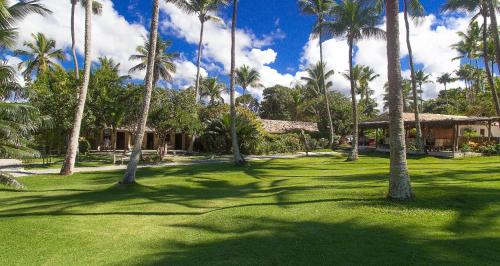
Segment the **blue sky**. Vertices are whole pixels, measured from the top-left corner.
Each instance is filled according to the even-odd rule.
[[[318,42],[308,37],[315,18],[301,15],[294,0],[241,0],[239,5],[237,60],[237,64],[247,64],[258,69],[261,73],[264,85],[269,86],[277,84],[289,86],[300,81],[304,68],[318,60]],[[94,18],[93,51],[94,58],[105,56],[111,57],[122,64],[122,72],[126,73],[133,63],[128,61],[136,46],[142,43],[142,36],[146,36],[150,20],[151,6],[150,1],[124,0],[101,0],[104,5],[103,15]],[[459,64],[450,60],[457,55],[448,47],[458,40],[455,32],[466,29],[469,18],[464,15],[442,15],[439,11],[443,1],[422,0],[428,14],[421,25],[412,26],[412,37],[417,65],[434,76],[454,70]],[[196,17],[186,15],[172,5],[162,4],[161,23],[161,32],[164,38],[174,41],[172,49],[181,53],[183,57],[177,62],[178,68],[174,83],[167,86],[181,88],[192,84],[195,71],[195,62],[199,25]],[[54,12],[54,16],[44,18],[34,15],[27,18],[19,27],[21,31],[20,42],[30,39],[30,32],[43,32],[48,36],[56,40],[59,46],[67,51],[70,46],[69,39],[69,1],[53,0],[42,0]],[[202,73],[221,77],[225,81],[229,64],[229,24],[223,25],[208,22],[206,33],[205,51]],[[381,76],[371,84],[379,101],[382,96],[386,75],[385,42],[378,40],[366,40],[357,44],[356,63],[367,65],[375,69]],[[343,38],[330,39],[324,43],[326,61],[329,67],[340,73],[347,69],[347,46]],[[77,18],[78,52],[83,55],[83,11],[78,9]],[[335,84],[331,89],[347,93],[349,83],[338,73],[331,81]],[[428,84],[425,93],[426,97],[434,97],[441,88],[435,84]],[[220,10],[219,14],[228,24],[231,11],[228,7]],[[406,49],[403,45],[401,53],[403,57],[403,70],[407,70]],[[262,93],[262,89],[254,88],[249,91],[258,98]],[[72,63],[69,57],[63,64],[71,68]],[[139,80],[143,77],[143,73],[138,73],[133,76]],[[13,63],[19,62],[20,58],[10,58]]]

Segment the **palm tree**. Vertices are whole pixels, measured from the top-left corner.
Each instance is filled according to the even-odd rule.
[[[170,53],[168,51],[172,44],[172,42],[163,40],[160,35],[158,36],[156,48],[153,76],[153,86],[156,86],[160,79],[167,81],[172,81],[172,74],[176,72],[176,66],[174,61],[179,58],[179,54],[176,52]],[[144,41],[144,45],[139,46],[136,48],[137,54],[130,56],[130,60],[136,60],[141,62],[129,70],[130,74],[141,71],[145,70],[147,68],[149,51],[150,43],[149,45],[149,40],[145,39]]]
[[[416,146],[418,151],[424,151],[424,146],[421,125],[418,104],[418,100],[417,83],[415,69],[413,59],[413,52],[410,39],[410,30],[409,15],[413,18],[419,18],[425,15],[425,11],[423,6],[419,0],[403,0],[404,6],[404,16],[406,32],[406,42],[409,55],[409,62],[411,77],[411,87],[413,99],[413,110],[415,119],[416,139]]]
[[[331,9],[330,14],[332,20],[324,22],[321,27],[325,29],[328,34],[335,36],[339,36],[346,37],[349,47],[349,67],[350,77],[353,77],[353,67],[354,69],[353,58],[354,46],[357,41],[366,38],[385,38],[385,32],[376,26],[380,23],[380,15],[379,11],[371,1],[357,0],[344,0],[341,4],[335,6]],[[353,133],[352,150],[348,158],[349,161],[354,161],[358,159],[358,115],[356,99],[356,81],[352,78],[350,79],[352,104],[353,128]]]
[[[362,69],[360,78],[359,83],[359,92],[362,100],[364,96],[365,103],[365,107],[369,107],[370,97],[374,94],[374,90],[370,89],[369,83],[380,77],[380,75],[375,73],[375,70],[368,66],[364,66]]]
[[[236,70],[236,84],[237,84],[242,87],[243,91],[243,95],[245,95],[247,91],[248,87],[264,87],[260,82],[260,74],[257,70],[246,65],[244,65],[237,69]],[[243,105],[247,107],[247,103],[244,102]]]
[[[486,0],[488,6],[488,10],[490,15],[491,25],[491,29],[498,29],[498,26],[496,13],[498,10],[498,1],[490,0]],[[500,67],[500,43],[498,30],[492,30],[492,36],[494,45],[495,53],[494,52],[497,65]]]
[[[85,13],[85,58],[84,67],[83,82],[80,88],[78,98],[78,102],[75,114],[73,125],[68,144],[65,160],[60,172],[61,175],[71,175],[73,172],[78,148],[81,125],[87,94],[90,77],[90,73],[92,60],[91,56],[92,32],[92,2],[86,2]]]
[[[328,70],[326,64],[319,62],[316,64],[311,66],[305,70],[306,74],[303,78],[300,78],[307,83],[307,88],[313,90],[315,97],[320,97],[324,95],[323,84],[325,84],[325,87],[330,87],[334,83],[331,81],[325,82],[324,79],[328,80],[335,74],[335,70]]]
[[[233,154],[233,159],[235,164],[238,165],[245,163],[245,161],[240,152],[240,148],[238,144],[237,132],[236,127],[236,118],[237,114],[236,112],[235,93],[236,71],[236,28],[238,4],[238,0],[233,0],[232,28],[231,29],[231,60],[230,83],[230,104],[231,126],[231,134]]]
[[[482,40],[483,54],[484,66],[489,86],[491,91],[493,103],[495,107],[497,115],[500,116],[500,104],[497,93],[493,76],[492,71],[489,66],[490,61],[488,51],[488,39],[489,33],[488,20],[488,16],[490,16],[487,0],[448,0],[443,7],[443,10],[448,11],[465,11],[473,14],[473,20],[476,20],[480,15],[483,19],[482,30]]]
[[[224,83],[220,83],[216,77],[209,77],[207,78],[201,78],[200,83],[200,96],[203,97],[209,98],[209,105],[215,105],[219,103],[223,103],[224,101],[222,94],[226,89],[226,87]]]
[[[51,11],[47,9],[42,5],[41,5],[39,0],[21,1],[16,1],[16,4],[10,5],[11,1],[5,0],[0,0],[0,48],[11,48],[15,45],[15,41],[17,36],[17,32],[16,25],[19,21],[23,19],[28,15],[34,13],[42,15],[46,15],[51,13]]]
[[[303,14],[307,15],[316,16],[316,22],[313,29],[313,37],[319,37],[319,60],[321,65],[326,65],[323,56],[323,40],[324,34],[322,26],[329,11],[336,5],[335,1],[331,0],[299,0],[299,8]],[[322,78],[323,82],[320,91],[323,91],[323,95],[324,103],[328,117],[328,123],[330,132],[329,147],[333,148],[334,137],[332,115],[330,110],[330,106],[327,88],[330,88],[325,83],[327,79],[326,78]],[[325,74],[322,72],[322,76]]]
[[[16,76],[16,71],[13,67],[9,65],[7,61],[0,61],[0,101],[4,101],[8,99],[13,97],[15,99],[24,94],[23,87],[18,84]]]
[[[386,23],[387,41],[388,75],[389,95],[390,141],[390,166],[389,189],[388,198],[396,200],[408,200],[412,198],[412,189],[407,165],[404,122],[403,117],[403,108],[401,84],[402,84],[399,33],[399,23],[398,19],[399,11],[399,0],[386,0],[386,15],[387,19]]]
[[[472,60],[479,58],[479,53],[480,47],[479,43],[481,39],[481,30],[478,23],[474,20],[469,26],[466,32],[457,32],[457,35],[462,39],[457,43],[453,44],[451,47],[459,53],[461,55],[453,60],[463,59],[467,59],[472,66]]]
[[[150,31],[148,55],[145,83],[145,93],[143,101],[143,109],[139,124],[137,129],[134,147],[124,176],[121,182],[123,184],[134,184],[136,175],[137,165],[139,161],[142,147],[142,143],[146,127],[150,104],[153,87],[154,75],[154,64],[156,57],[158,35],[159,13],[159,0],[153,0],[152,15]]]
[[[28,148],[28,146],[31,136],[42,124],[42,119],[37,109],[27,104],[13,103],[0,102],[0,158],[15,158],[22,159],[35,157],[39,155],[38,151]],[[18,189],[25,187],[13,177],[9,175],[5,174],[0,171],[0,184],[8,185]]]
[[[72,49],[72,53],[74,64],[74,71],[75,77],[78,81],[79,77],[79,71],[78,60],[76,52],[76,47],[75,20],[75,16],[76,6],[79,1],[84,8],[86,5],[88,0],[70,0],[71,4],[71,29]],[[102,5],[100,2],[96,1],[92,1],[92,12],[96,15],[100,15],[102,12]]]
[[[417,83],[419,87],[420,101],[420,110],[423,110],[423,87],[422,89],[423,84],[429,83],[433,81],[430,80],[431,75],[430,74],[426,74],[423,70],[418,70],[420,71],[417,71],[416,75],[415,75]]]
[[[313,37],[319,37],[320,63],[321,67],[327,64],[324,62],[323,51],[323,45],[324,31],[322,26],[325,20],[325,18],[328,14],[332,7],[336,5],[335,1],[331,0],[299,0],[299,8],[303,14],[307,15],[311,15],[316,17],[316,21],[313,30]],[[319,91],[323,91],[324,99],[324,103],[326,108],[328,119],[330,135],[329,142],[329,146],[333,149],[334,137],[334,133],[333,124],[328,94],[328,87],[325,83],[328,78],[320,78],[323,82]],[[324,76],[324,72],[320,75]]]
[[[60,49],[56,49],[56,41],[52,39],[48,39],[43,33],[38,33],[36,34],[32,34],[33,42],[25,41],[22,45],[27,48],[25,50],[21,49],[15,51],[15,55],[29,58],[18,65],[19,70],[24,69],[22,73],[27,80],[34,74],[38,75],[46,72],[49,70],[53,70],[57,67],[61,67],[56,60],[64,60],[64,52]]]
[[[449,105],[448,95],[447,90],[447,84],[448,84],[454,81],[450,73],[443,73],[442,75],[438,77],[436,81],[439,83],[444,85],[445,96],[446,100],[446,104]]]
[[[213,14],[215,12],[222,6],[228,4],[229,0],[165,0],[168,2],[172,2],[188,14],[194,14],[198,16],[201,25],[200,32],[198,48],[197,63],[197,70],[195,88],[195,92],[196,102],[198,102],[199,98],[200,74],[202,53],[203,51],[204,26],[207,21],[211,21],[222,22],[222,19],[218,17]]]

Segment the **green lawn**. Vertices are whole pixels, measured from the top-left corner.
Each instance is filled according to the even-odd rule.
[[[449,264],[454,265],[500,265],[500,156],[457,160],[429,158],[413,158],[409,161],[417,200],[410,203],[387,202],[384,198],[387,188],[388,158],[380,155],[364,155],[359,162],[349,163],[339,157],[327,156],[323,157],[253,162],[241,169],[228,164],[214,164],[184,167],[144,169],[138,172],[140,185],[125,187],[115,185],[122,172],[81,174],[69,177],[49,176],[33,176],[20,179],[30,188],[25,192],[16,192],[6,189],[0,190],[0,265],[283,265],[417,265]]]
[[[80,155],[75,163],[75,167],[92,167],[105,166],[112,165],[112,153],[90,153],[86,155]],[[23,162],[25,169],[45,169],[49,168],[52,169],[57,168],[61,168],[65,158],[62,156],[51,156],[50,163],[45,163],[44,165],[44,160],[41,158],[30,159]],[[117,160],[119,163],[120,154],[117,154]]]

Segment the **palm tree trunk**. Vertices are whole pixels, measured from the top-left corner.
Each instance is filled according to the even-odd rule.
[[[495,83],[489,66],[489,60],[490,62],[488,51],[488,26],[486,10],[483,8],[482,14],[483,18],[483,35],[482,33],[483,41],[483,55],[485,67],[486,72],[489,85],[492,95],[492,100],[493,100],[497,116],[500,116],[500,105],[497,92],[496,89]]]
[[[67,151],[64,163],[60,173],[62,175],[71,175],[73,172],[78,148],[81,125],[87,94],[90,76],[91,64],[91,47],[92,25],[92,1],[88,1],[86,5],[85,18],[85,60],[83,82],[79,92],[78,103],[74,119],[73,126],[68,144]]]
[[[494,5],[493,4],[493,0],[487,0],[492,28],[494,29],[498,29],[498,26],[496,14],[496,9]],[[497,65],[500,69],[500,43],[498,30],[493,30],[493,37],[495,48],[495,56]]]
[[[199,21],[201,22],[201,26],[199,40],[198,48],[197,63],[197,72],[195,88],[195,102],[198,103],[199,99],[199,93],[201,66],[201,61],[203,49],[204,26],[205,22],[203,21]]]
[[[444,83],[444,89],[445,93],[446,105],[449,106],[449,101],[447,89],[447,83]]]
[[[387,42],[388,72],[389,94],[390,138],[390,148],[391,152],[390,165],[389,190],[388,198],[398,200],[408,200],[412,198],[412,191],[409,174],[407,166],[405,136],[403,114],[401,64],[400,57],[399,28],[398,16],[399,8],[399,0],[387,0],[386,2],[387,24],[386,22]]]
[[[409,62],[411,74],[411,79],[413,99],[413,104],[415,120],[416,136],[416,143],[417,151],[422,152],[424,149],[423,145],[421,125],[418,104],[417,84],[416,79],[415,70],[413,60],[413,55],[411,43],[410,38],[410,25],[409,25],[407,0],[404,0],[404,15],[406,31],[406,41],[409,54]]]
[[[133,149],[127,168],[126,172],[121,182],[123,184],[131,184],[135,183],[135,179],[137,167],[141,155],[142,147],[142,142],[144,137],[150,104],[153,87],[154,71],[158,32],[159,14],[159,0],[153,0],[152,20],[151,21],[150,38],[149,42],[150,44],[147,65],[146,77],[145,81],[146,85],[145,94],[143,102],[143,111],[139,123]]]
[[[116,150],[117,136],[116,127],[114,126],[112,126],[112,142],[113,148],[112,146],[113,151],[112,160],[112,164],[115,165],[116,163]]]
[[[358,140],[359,136],[358,131],[358,113],[356,99],[356,86],[355,81],[353,77],[353,40],[349,38],[348,42],[349,46],[349,60],[350,82],[351,89],[352,107],[352,111],[353,127],[352,132],[353,136],[352,141],[352,149],[348,157],[348,161],[355,161],[359,159],[358,152]]]
[[[72,7],[71,8],[71,27],[72,49],[72,53],[74,64],[74,69],[75,79],[78,80],[79,78],[79,71],[78,60],[76,52],[76,46],[75,27],[75,11],[77,2],[76,0],[72,0],[71,3]]]
[[[237,10],[238,0],[233,0],[233,8],[232,23],[231,38],[232,42],[231,51],[231,59],[230,96],[231,129],[231,133],[233,154],[233,160],[236,165],[240,165],[245,162],[240,152],[237,135],[236,128],[236,119],[235,96],[235,70],[236,64],[235,60],[235,56],[236,47],[235,49],[236,39],[236,30],[237,14]]]
[[[321,67],[322,82],[324,97],[324,98],[327,114],[329,126],[329,144],[330,148],[333,148],[334,140],[334,133],[332,117],[330,109],[330,106],[328,94],[328,88],[326,88],[326,81],[324,75],[325,68],[324,70],[323,68],[324,64],[323,53],[323,41],[322,32],[320,32],[319,39],[320,57],[320,61],[322,68]],[[320,22],[322,22],[322,18],[320,18]]]

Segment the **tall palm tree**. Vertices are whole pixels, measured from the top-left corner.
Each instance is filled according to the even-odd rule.
[[[18,95],[22,94],[21,86],[17,82],[15,69],[9,65],[7,61],[0,61],[0,101],[4,101],[12,97],[17,98],[17,94]]]
[[[399,12],[399,0],[386,0],[386,15],[387,19],[386,23],[387,41],[388,74],[389,94],[389,103],[390,113],[389,111],[390,125],[390,166],[389,189],[388,198],[396,200],[408,200],[412,198],[412,189],[407,164],[406,153],[405,132],[403,116],[403,108],[401,84],[402,84],[399,33],[399,22],[398,18]]]
[[[420,71],[417,71],[416,75],[415,75],[417,83],[419,87],[420,101],[420,110],[423,110],[423,87],[422,89],[423,84],[429,83],[433,81],[430,80],[431,75],[430,74],[426,74],[423,70],[418,70]]]
[[[159,13],[159,0],[153,0],[151,25],[150,30],[148,57],[146,70],[145,87],[145,93],[143,101],[143,110],[137,130],[134,146],[125,174],[121,182],[123,184],[135,184],[135,179],[137,167],[140,157],[144,135],[146,127],[153,87],[154,75],[154,67],[156,56],[158,35]]]
[[[206,78],[202,78],[200,81],[200,96],[203,97],[209,98],[209,105],[213,106],[219,103],[223,103],[224,101],[222,94],[226,89],[226,87],[224,83],[220,83],[216,77],[208,77]]]
[[[153,75],[153,86],[156,86],[160,79],[167,81],[172,81],[172,74],[176,72],[176,66],[174,61],[179,57],[179,53],[175,52],[171,53],[168,51],[172,44],[172,42],[163,40],[160,35],[158,36],[156,48]],[[130,74],[145,70],[147,67],[148,61],[149,49],[150,45],[149,40],[145,39],[144,41],[144,45],[139,46],[136,48],[137,54],[130,56],[130,60],[134,61],[136,60],[140,62],[129,70]]]
[[[39,0],[21,1],[16,1],[16,3],[11,6],[11,1],[5,0],[0,0],[0,48],[11,48],[15,45],[15,41],[17,36],[16,24],[23,19],[28,15],[34,13],[42,15],[46,15],[51,13],[51,11],[47,9],[42,5],[41,5]]]
[[[374,5],[373,1],[357,0],[343,0],[341,4],[335,6],[331,9],[330,14],[332,20],[324,22],[322,26],[329,35],[346,37],[349,48],[349,67],[350,77],[353,77],[353,70],[354,66],[353,59],[354,46],[357,41],[366,38],[385,38],[385,32],[376,26],[380,23],[380,14],[378,8]],[[349,161],[354,161],[358,159],[358,115],[356,99],[356,86],[355,79],[350,78],[352,105],[353,127],[353,133],[352,150],[348,158]]]
[[[241,67],[236,69],[236,78],[235,82],[242,87],[243,91],[243,95],[245,95],[249,87],[263,87],[263,86],[260,82],[260,74],[257,70],[246,65],[241,66]],[[248,105],[244,102],[244,107]]]
[[[61,175],[70,175],[73,173],[78,147],[80,134],[81,124],[83,116],[90,77],[91,64],[92,60],[91,56],[92,42],[92,2],[86,2],[85,11],[85,58],[84,67],[83,82],[80,87],[73,125],[69,140],[66,154],[64,162],[60,172]]]
[[[316,17],[316,21],[313,30],[313,37],[319,37],[320,62],[321,67],[322,66],[326,65],[323,54],[323,45],[324,31],[322,26],[329,11],[336,5],[335,1],[331,0],[298,0],[299,8],[303,14],[307,15],[311,15]],[[321,80],[324,82],[320,85],[323,87],[318,90],[323,91],[324,102],[327,112],[330,133],[329,138],[329,146],[333,148],[334,137],[334,133],[332,117],[330,110],[330,106],[328,94],[328,88],[325,83],[327,79],[323,77]],[[324,76],[324,72],[322,75]]]
[[[444,85],[445,96],[446,100],[446,104],[449,105],[448,95],[447,90],[447,85],[452,82],[454,81],[454,79],[450,73],[443,73],[442,75],[438,77],[436,81],[439,83]]]
[[[168,2],[172,2],[188,14],[194,14],[198,16],[201,25],[200,32],[198,48],[197,63],[197,70],[195,86],[195,95],[197,103],[199,99],[199,92],[201,69],[201,61],[203,49],[204,28],[206,21],[211,21],[222,22],[222,19],[212,14],[217,11],[220,7],[228,4],[229,0],[165,0]]]
[[[35,34],[32,34],[33,42],[26,41],[22,44],[27,49],[19,49],[15,51],[15,55],[27,57],[27,59],[18,65],[19,70],[24,69],[23,74],[27,80],[34,74],[38,75],[38,74],[46,72],[60,66],[57,60],[64,60],[64,52],[60,49],[56,49],[56,41],[52,39],[48,39],[43,33],[39,33]]]
[[[416,139],[416,146],[418,151],[424,151],[424,146],[421,125],[418,104],[418,96],[416,74],[415,68],[413,60],[413,52],[410,37],[410,29],[409,16],[415,19],[416,22],[418,22],[418,18],[424,16],[425,12],[424,8],[420,1],[421,0],[403,0],[404,12],[404,16],[406,32],[406,42],[409,55],[409,62],[411,77],[411,85],[413,100],[413,110],[415,119]]]
[[[479,26],[478,22],[474,21],[469,26],[466,32],[457,32],[457,35],[462,39],[457,43],[453,44],[451,47],[461,55],[453,60],[467,59],[472,66],[472,60],[476,60],[479,56],[480,45],[479,44],[481,40],[481,30]]]
[[[323,83],[328,87],[332,86],[333,83],[330,81],[326,82],[325,79],[327,80],[331,78],[335,74],[335,70],[328,70],[326,64],[319,62],[316,64],[311,66],[305,70],[306,74],[303,78],[300,78],[307,83],[307,88],[314,91],[314,96],[319,98],[324,94]]]
[[[78,60],[76,52],[76,44],[75,23],[75,16],[76,6],[79,1],[84,8],[86,5],[88,0],[70,0],[71,4],[71,29],[72,49],[72,53],[74,64],[74,74],[76,79],[78,80],[79,78],[79,71]],[[102,5],[100,2],[96,1],[92,1],[92,12],[96,15],[100,15],[102,12]]]
[[[238,143],[236,127],[236,119],[237,115],[236,111],[235,94],[236,70],[236,26],[237,20],[238,0],[233,0],[233,7],[231,35],[231,59],[230,82],[230,105],[231,127],[231,134],[233,154],[233,159],[235,164],[238,165],[245,163],[245,161],[240,152],[240,149]]]
[[[498,1],[496,0],[486,0],[488,6],[488,10],[490,15],[491,27],[493,29],[498,29],[498,24],[497,19],[496,12],[498,12]],[[492,30],[492,35],[495,51],[495,57],[497,65],[500,67],[500,43],[498,30]]]
[[[500,104],[493,76],[492,71],[489,66],[490,62],[488,51],[488,38],[489,34],[488,19],[491,15],[489,11],[487,0],[447,0],[443,7],[443,10],[448,11],[465,11],[473,14],[473,20],[476,20],[480,15],[483,19],[482,30],[482,43],[483,51],[484,69],[485,69],[488,82],[491,91],[493,103],[495,107],[497,115],[500,116]]]

